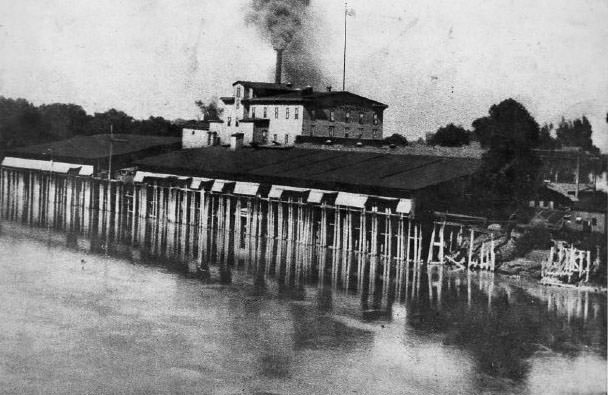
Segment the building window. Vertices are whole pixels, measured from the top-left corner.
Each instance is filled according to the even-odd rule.
[[[591,225],[593,226],[597,226],[597,218],[591,218]]]
[[[278,136],[279,135],[275,134],[273,136],[273,141],[276,142],[278,141]]]
[[[350,122],[350,111],[346,111],[345,114],[345,122],[348,123]]]
[[[378,135],[378,131],[377,129],[373,129],[372,132],[372,138],[376,139],[376,138],[380,137]]]
[[[286,107],[285,110],[285,119],[289,119],[289,107]]]
[[[256,117],[255,112],[255,106],[252,106],[251,115],[252,118],[255,118]]]
[[[236,96],[238,98],[242,97],[241,96],[241,87],[239,87],[241,86],[237,87]]]
[[[236,109],[239,109],[240,107],[240,100],[237,99],[236,102]]]
[[[379,114],[375,113],[373,115],[373,124],[376,125],[377,125],[379,121],[378,119],[378,115]]]
[[[300,108],[296,107],[294,109],[294,119],[299,119],[299,109]]]
[[[316,112],[313,108],[310,113],[311,115],[311,120],[314,121],[316,120]]]
[[[330,121],[333,122],[335,121],[335,114],[333,110],[331,111],[330,112]]]
[[[289,143],[289,135],[287,134],[285,134],[284,139],[285,145],[288,145]]]
[[[360,112],[359,115],[359,123],[362,124],[363,124],[364,117],[364,113],[362,112]]]
[[[192,134],[193,135],[195,135],[195,131],[193,129]]]
[[[330,126],[328,127],[329,133],[329,137],[334,137],[335,135],[335,126]]]
[[[266,118],[267,118],[267,107],[264,107],[263,110],[263,117]]]
[[[239,126],[239,122],[237,118],[235,121],[235,126],[238,127]]]
[[[315,131],[316,131],[315,125],[311,125],[310,128],[310,135],[313,136],[315,135]]]
[[[232,118],[230,117],[228,117],[227,120],[227,126],[230,127],[231,125]]]
[[[277,107],[275,107],[275,119],[278,119],[279,113],[279,108]]]
[[[349,129],[348,127],[344,129],[344,136],[345,138],[349,138],[350,132],[350,127]]]

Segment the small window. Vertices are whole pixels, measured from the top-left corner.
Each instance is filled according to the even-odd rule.
[[[263,117],[266,118],[267,118],[267,107],[264,107],[263,110]]]
[[[310,128],[310,132],[311,136],[314,135],[315,135],[316,129],[315,125],[311,125]]]
[[[287,134],[285,134],[284,139],[285,145],[288,145],[289,143],[289,135]]]
[[[289,107],[286,107],[285,110],[285,119],[289,119],[290,114],[289,111]]]
[[[312,122],[313,121],[317,120],[316,119],[316,112],[313,108],[310,112]]]
[[[365,113],[361,112],[359,114],[359,123],[362,124],[363,124],[364,118],[364,114]]]
[[[294,109],[294,119],[299,119],[299,109],[300,108],[296,107]]]
[[[241,87],[239,87],[241,86],[237,87],[236,96],[238,98],[242,97],[241,96]]]
[[[350,128],[346,127],[344,130],[344,136],[345,138],[349,138],[350,132]]]
[[[239,121],[237,120],[239,119],[235,120],[235,126],[238,127],[239,125]]]
[[[335,121],[335,114],[333,110],[331,111],[330,112],[330,121],[333,122]]]
[[[232,119],[233,118],[229,117],[227,119],[227,126],[231,126],[231,123]]]
[[[377,112],[376,114],[375,112],[373,115],[373,124],[376,125],[377,125],[379,121],[378,116]]]
[[[375,138],[379,138],[379,136],[378,129],[373,129],[372,132],[372,138],[377,139]]]
[[[275,107],[275,119],[278,119],[279,115],[279,108],[277,107]]]
[[[350,111],[346,111],[345,114],[345,122],[348,123],[350,122]]]
[[[276,142],[278,141],[278,136],[279,135],[275,134],[273,136],[273,141]]]
[[[192,134],[193,135],[195,135],[195,131],[193,129]]]
[[[334,126],[330,126],[328,127],[329,137],[334,137],[335,133],[335,128]]]

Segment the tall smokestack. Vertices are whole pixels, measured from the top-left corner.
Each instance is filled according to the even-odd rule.
[[[276,58],[275,79],[275,83],[279,84],[281,83],[282,71],[282,57],[283,49],[276,49]]]

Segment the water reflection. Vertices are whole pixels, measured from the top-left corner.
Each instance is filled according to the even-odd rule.
[[[231,332],[221,340],[228,351],[237,354],[243,351],[238,346],[244,338],[256,350],[254,359],[259,375],[273,379],[290,377],[297,352],[318,350],[346,352],[370,348],[378,339],[377,327],[403,321],[400,337],[413,334],[421,339],[435,339],[447,350],[455,348],[466,352],[478,373],[474,379],[476,388],[484,388],[487,377],[508,380],[515,386],[527,382],[539,354],[548,351],[572,357],[591,352],[606,360],[606,296],[583,291],[556,289],[524,284],[485,272],[455,272],[440,266],[422,266],[386,257],[306,244],[272,237],[254,237],[241,230],[225,230],[218,226],[208,229],[163,221],[135,218],[122,218],[100,211],[74,217],[77,221],[50,228],[42,221],[33,221],[28,228],[6,220],[2,225],[2,233],[21,233],[54,246],[100,255],[123,258],[141,264],[155,264],[195,276],[207,284],[245,283],[251,285],[247,294],[229,300]],[[277,308],[271,320],[263,316],[269,312],[260,302],[270,297],[292,301],[287,310]],[[123,345],[130,340],[112,340]]]

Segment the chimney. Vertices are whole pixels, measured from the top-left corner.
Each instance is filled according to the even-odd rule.
[[[230,142],[230,150],[233,151],[239,150],[243,145],[244,134],[242,133],[235,133],[231,135]]]
[[[279,84],[281,83],[282,69],[282,57],[283,49],[276,49],[276,58],[275,79],[275,83]]]

